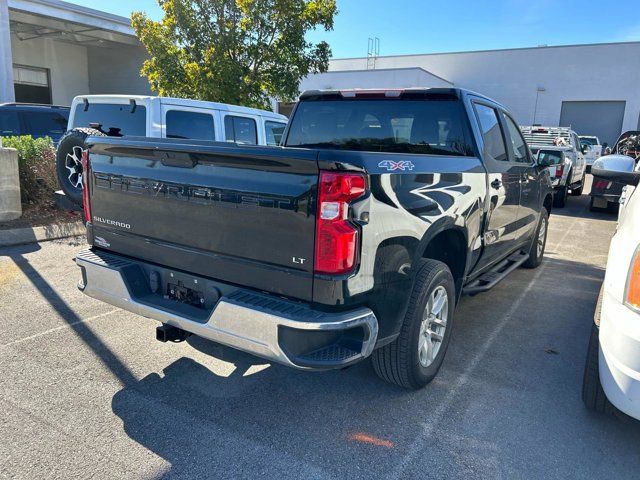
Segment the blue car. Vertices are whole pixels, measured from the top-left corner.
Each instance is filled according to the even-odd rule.
[[[30,135],[35,138],[39,138],[49,136],[56,144],[66,131],[70,111],[69,107],[64,106],[37,104],[13,103],[0,103],[0,137],[16,136],[23,135]]]

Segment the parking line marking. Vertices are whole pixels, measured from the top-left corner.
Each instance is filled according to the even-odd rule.
[[[543,272],[546,265],[545,261],[537,270],[521,294],[487,338],[486,342],[482,345],[465,370],[458,378],[443,400],[433,412],[428,419],[421,424],[422,431],[409,448],[407,453],[399,464],[388,478],[406,478],[404,471],[416,455],[424,449],[425,445],[431,438],[435,428],[440,422],[456,397],[460,389],[468,383],[472,374],[497,338],[500,333],[510,320],[512,316],[520,306]],[[556,249],[564,244],[564,241],[572,231],[576,223],[583,218],[577,215],[554,247]],[[586,211],[586,207],[577,213],[579,214]]]
[[[0,348],[12,346],[18,344],[56,332],[62,330],[69,328],[82,323],[86,323],[95,320],[108,316],[116,312],[120,311],[120,309],[114,309],[107,312],[74,322],[59,326],[45,331],[4,344],[0,344]]]

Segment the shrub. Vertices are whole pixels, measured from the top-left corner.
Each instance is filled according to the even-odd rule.
[[[21,198],[23,203],[36,203],[43,200],[50,200],[52,194],[58,187],[55,160],[55,146],[49,137],[33,139],[30,135],[11,137],[2,137],[2,147],[14,148],[18,151],[20,184],[21,188]]]

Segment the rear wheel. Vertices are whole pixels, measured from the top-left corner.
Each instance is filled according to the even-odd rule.
[[[56,153],[56,167],[59,183],[66,196],[72,201],[78,205],[82,205],[83,174],[81,160],[82,153],[87,147],[86,142],[86,138],[90,136],[107,136],[98,130],[87,128],[75,128],[66,133],[59,142]]]
[[[564,187],[559,187],[556,191],[553,200],[553,206],[556,208],[563,208],[565,207],[567,198],[568,190],[566,186],[562,186]]]
[[[528,268],[537,268],[542,262],[546,245],[548,226],[548,212],[544,207],[541,212],[537,228],[533,238],[529,253],[529,258],[523,263],[523,267]]]
[[[386,381],[406,388],[417,389],[424,387],[435,377],[441,366],[451,337],[455,299],[455,291],[454,280],[448,267],[442,262],[428,259],[421,262],[416,275],[411,296],[399,336],[391,343],[374,351],[372,357],[373,367],[378,376]]]

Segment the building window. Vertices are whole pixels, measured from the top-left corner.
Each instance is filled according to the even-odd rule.
[[[49,70],[44,68],[33,67],[21,65],[13,65],[14,89],[16,102],[51,104],[52,102]]]

